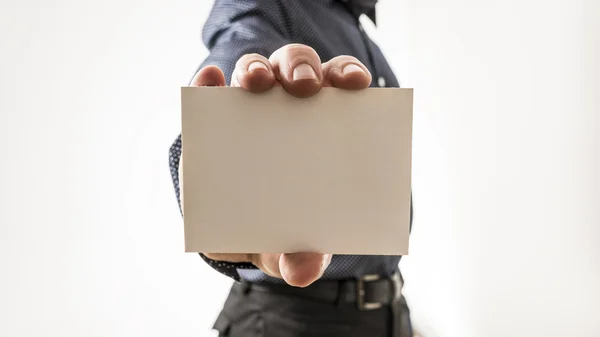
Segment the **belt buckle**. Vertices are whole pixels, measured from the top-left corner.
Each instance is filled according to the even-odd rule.
[[[398,270],[392,274],[391,279],[392,283],[394,287],[394,302],[398,302],[400,299],[402,295],[402,291],[404,283],[400,273]]]
[[[368,310],[373,310],[381,308],[383,304],[379,302],[365,302],[365,283],[372,282],[376,281],[381,279],[381,276],[376,274],[369,274],[361,276],[357,280],[357,303],[359,310],[367,311]]]

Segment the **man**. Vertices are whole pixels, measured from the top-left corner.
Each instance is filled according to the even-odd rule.
[[[358,20],[359,16],[365,14],[375,21],[375,0],[217,0],[203,29],[203,40],[210,53],[191,81],[194,86],[229,86],[241,87],[253,93],[263,92],[279,84],[289,93],[297,97],[308,97],[318,94],[321,87],[331,86],[349,90],[360,90],[370,86],[399,87],[398,82],[380,50],[366,35]],[[410,337],[412,333],[408,307],[401,293],[402,280],[398,271],[399,256],[365,256],[306,253],[288,254],[217,254],[206,252],[199,255],[216,270],[236,280],[222,311],[214,326],[221,336],[263,336],[267,337],[306,336],[363,336]],[[181,206],[179,168],[181,152],[181,136],[170,149],[170,166],[177,197]]]

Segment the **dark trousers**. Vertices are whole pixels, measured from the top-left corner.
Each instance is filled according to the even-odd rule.
[[[243,283],[235,283],[214,326],[219,332],[219,336],[236,337],[338,337],[413,337],[408,308],[403,296],[395,304],[369,311],[359,310],[356,303],[320,301],[318,299],[279,293],[275,291],[254,288]]]

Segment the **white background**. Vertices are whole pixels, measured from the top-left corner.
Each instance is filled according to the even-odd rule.
[[[379,27],[368,29],[381,46],[405,87],[415,87],[414,190],[416,213],[410,256],[403,259],[407,295],[416,321],[429,336],[505,337],[512,336],[600,336],[600,250],[599,117],[600,3],[595,0],[458,0],[382,0],[379,6]],[[4,0],[0,1],[0,336],[92,337],[97,336],[213,336],[210,327],[232,282],[207,267],[195,254],[183,254],[183,230],[168,172],[168,148],[179,130],[179,87],[186,84],[205,53],[199,33],[212,2],[205,0],[144,1],[132,0],[78,1]]]

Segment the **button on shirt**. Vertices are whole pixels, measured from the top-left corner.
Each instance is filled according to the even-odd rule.
[[[201,63],[199,68],[209,65],[218,66],[224,73],[228,85],[237,60],[244,54],[257,53],[267,57],[282,46],[292,43],[304,44],[313,47],[323,62],[340,55],[351,55],[361,61],[370,71],[373,79],[371,87],[400,87],[390,67],[377,45],[370,40],[360,25],[358,18],[362,14],[357,8],[352,6],[352,1],[328,0],[279,1],[269,0],[216,0],[203,29],[202,35],[203,41],[209,52],[208,57]],[[385,276],[392,274],[396,270],[401,256],[334,255],[330,264],[322,278],[327,279],[355,278],[367,274],[379,274]],[[214,261],[201,254],[199,255],[216,270],[236,280],[244,280],[254,282],[284,282],[265,274],[250,263],[231,263]],[[181,210],[178,170],[181,152],[181,135],[170,148],[170,168],[177,199]],[[377,103],[373,101],[373,108],[376,109]],[[372,11],[369,16],[374,21]],[[412,203],[411,205],[411,224],[412,222]]]

